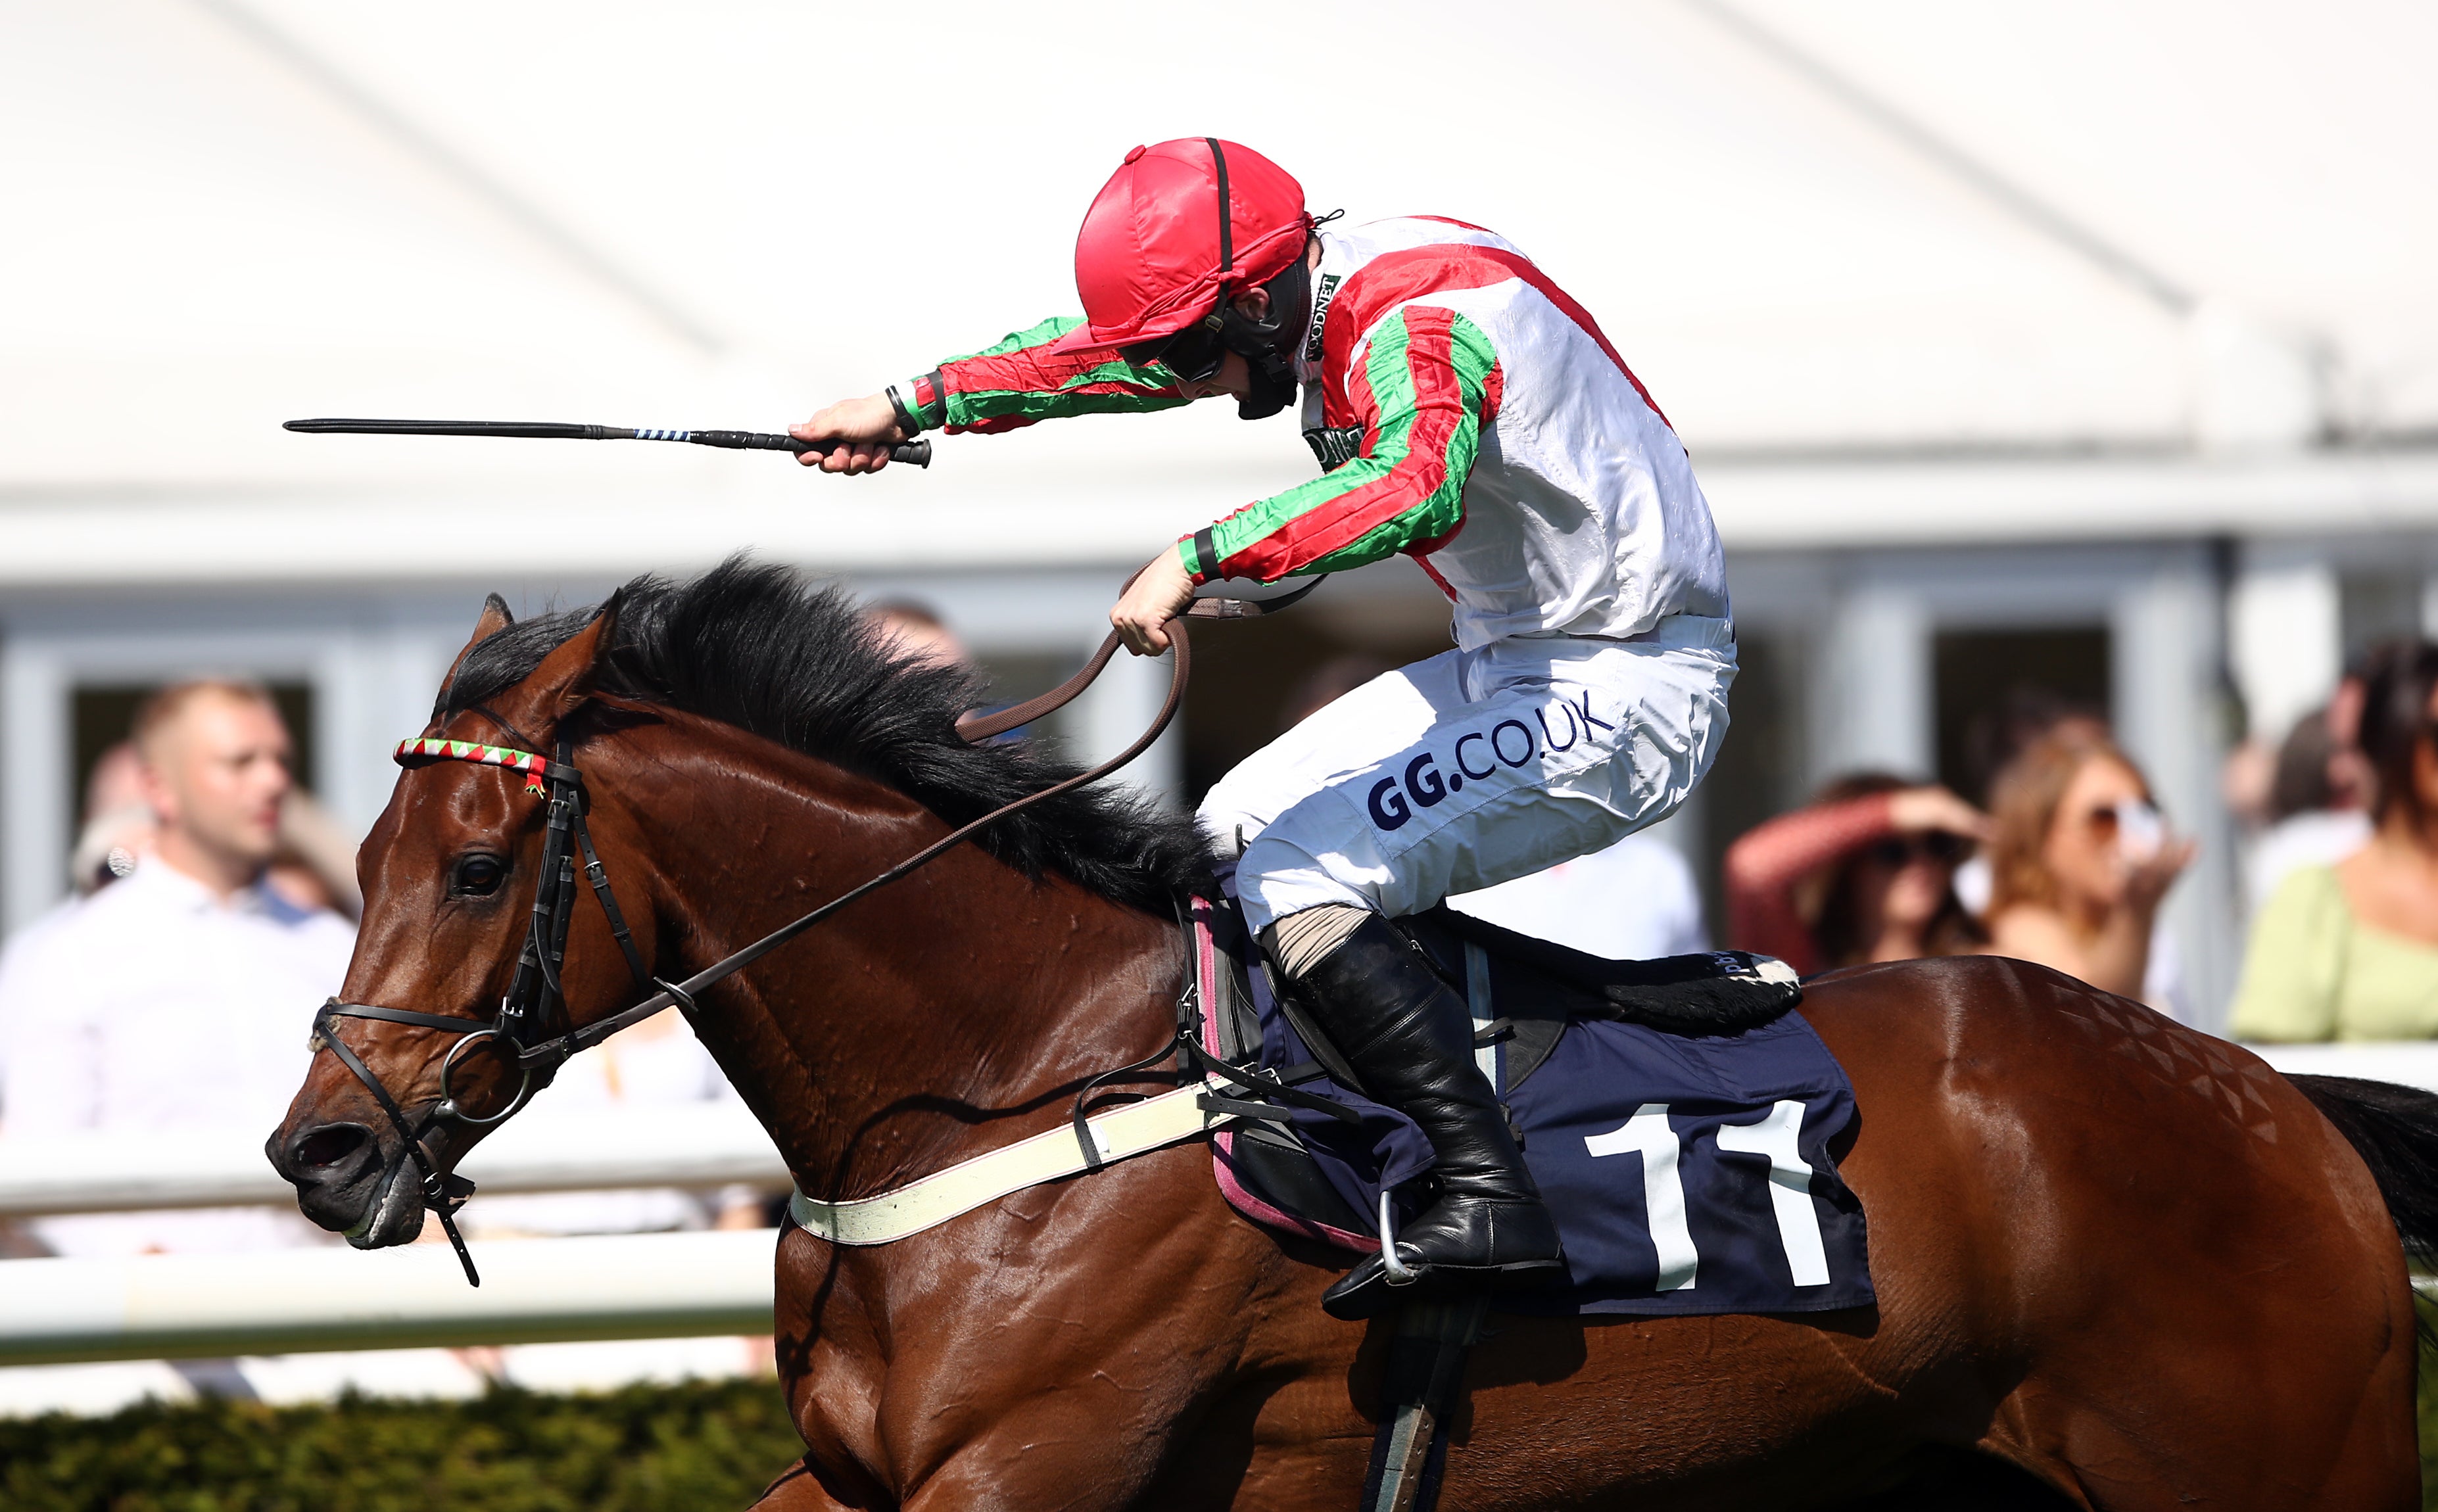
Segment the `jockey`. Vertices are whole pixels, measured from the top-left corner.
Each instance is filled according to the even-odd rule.
[[[998,432],[1054,416],[1157,410],[1226,393],[1248,420],[1275,414],[1302,388],[1304,433],[1324,470],[1318,478],[1240,508],[1164,550],[1125,589],[1110,618],[1136,655],[1156,654],[1202,583],[1342,571],[1404,552],[1453,601],[1455,649],[1378,678],[1324,708],[1236,767],[1208,794],[1200,818],[1215,844],[1234,854],[1243,910],[1277,974],[1378,1100],[1412,1117],[1435,1151],[1436,1201],[1393,1240],[1409,1282],[1370,1256],[1323,1295],[1332,1314],[1353,1319],[1475,1288],[1562,1282],[1562,1247],[1493,1089],[1475,1062],[1471,1011],[1388,921],[1603,848],[1675,810],[1714,760],[1737,663],[1720,544],[1684,447],[1588,313],[1512,244],[1484,228],[1427,216],[1330,228],[1308,213],[1298,182],[1253,150],[1210,137],[1134,148],[1092,204],[1078,238],[1075,269],[1086,319],[1056,318],[873,396],[828,406],[792,432],[822,447],[801,459],[833,472],[876,471],[891,445],[928,429]]]

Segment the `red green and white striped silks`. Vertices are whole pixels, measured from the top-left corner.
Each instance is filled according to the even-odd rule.
[[[1503,381],[1498,357],[1485,333],[1468,318],[1444,308],[1417,306],[1393,310],[1371,333],[1362,361],[1347,377],[1367,433],[1364,453],[1321,477],[1246,506],[1182,543],[1186,563],[1198,582],[1236,575],[1270,581],[1293,572],[1324,572],[1360,566],[1404,550],[1424,556],[1464,522],[1463,491],[1478,452],[1480,430],[1496,417]]]
[[[447,759],[498,766],[526,773],[525,792],[544,795],[552,762],[539,754],[484,744],[435,737],[413,737],[399,742],[394,752],[394,760],[402,765],[420,758]]]
[[[1300,347],[1306,429],[1361,438],[1349,459],[1316,480],[1251,503],[1179,543],[1179,555],[1197,582],[1236,574],[1264,579],[1354,567],[1401,551],[1415,557],[1454,601],[1457,643],[1471,649],[1503,638],[1558,633],[1620,639],[1640,635],[1672,613],[1728,616],[1722,553],[1706,501],[1670,426],[1586,310],[1504,237],[1459,221],[1418,216],[1324,230],[1313,294],[1320,324]],[[1114,350],[1041,351],[1076,321],[1052,320],[916,381],[923,424],[994,431],[1072,414],[1167,408],[1184,399],[1164,368],[1128,365]]]
[[[1011,335],[975,354],[946,360],[936,371],[900,388],[924,429],[945,428],[951,433],[1006,431],[1044,419],[1093,413],[1140,413],[1172,408],[1187,403],[1172,374],[1157,364],[1134,365],[1111,348],[1051,351],[1050,343],[1084,324],[1079,318],[1064,315]]]

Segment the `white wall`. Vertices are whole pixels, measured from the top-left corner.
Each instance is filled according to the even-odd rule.
[[[1838,774],[1858,769],[1879,769],[1919,778],[1934,767],[1934,728],[1930,607],[1912,585],[1864,569],[1842,580],[1814,647],[1815,673],[1808,711],[1810,787]]]
[[[2235,734],[2218,682],[2220,662],[2218,589],[2203,546],[2163,550],[2151,570],[2119,591],[2110,616],[2114,656],[2112,721],[2120,743],[2144,769],[2173,828],[2199,840],[2202,852],[2166,898],[2161,917],[2177,948],[2195,1019],[2203,1029],[2222,1029],[2239,969],[2242,944],[2235,830],[2223,802],[2220,773]]]
[[[2322,545],[2310,542],[2256,542],[2248,549],[2230,595],[2228,613],[2231,663],[2245,703],[2251,734],[2272,744],[2281,742],[2298,718],[2323,704],[2336,685],[2341,663],[2341,610],[2338,572]]]

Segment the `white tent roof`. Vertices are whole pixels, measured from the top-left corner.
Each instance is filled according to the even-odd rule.
[[[606,563],[710,556],[747,540],[814,560],[974,562],[1131,555],[1309,467],[1283,421],[1245,428],[1222,408],[947,444],[932,476],[857,484],[800,477],[780,459],[657,448],[290,437],[275,422],[310,413],[427,414],[770,428],[1071,305],[1070,228],[1121,151],[1135,141],[1211,130],[1268,149],[1302,176],[1316,207],[1456,214],[1510,234],[1595,311],[1707,467],[1730,540],[1940,536],[1953,515],[1848,485],[1829,500],[1738,457],[2135,454],[2048,468],[2093,499],[2091,530],[2318,524],[2268,495],[2174,471],[2191,446],[2438,432],[2437,99],[2408,72],[2438,45],[2427,9],[2360,0],[2301,9],[2173,0],[1979,8],[1864,0],[1828,11],[1780,0],[1650,0],[1596,6],[1306,5],[1298,28],[1229,46],[1207,12],[1130,6],[939,5],[856,14],[794,5],[332,4],[326,0],[88,0],[0,8],[0,582],[192,575],[365,575],[564,559],[574,519]],[[2366,484],[2351,449],[2281,461],[2307,500],[2320,474],[2379,519],[2438,516],[2438,473],[2410,455]],[[2054,533],[2059,513],[1986,489],[1973,532]],[[2092,487],[2090,467],[2170,469],[2167,483]],[[2124,513],[2128,498],[2171,501],[2157,519]]]

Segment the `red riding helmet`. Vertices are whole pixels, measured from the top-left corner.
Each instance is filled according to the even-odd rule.
[[[1074,269],[1086,322],[1054,344],[1062,348],[1131,344],[1174,334],[1213,306],[1227,291],[1246,290],[1274,278],[1302,255],[1313,219],[1305,210],[1301,185],[1258,151],[1214,138],[1183,138],[1132,149],[1093,202],[1078,236]]]

